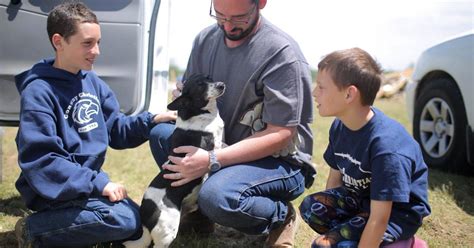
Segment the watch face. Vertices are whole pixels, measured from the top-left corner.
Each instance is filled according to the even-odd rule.
[[[210,170],[211,172],[215,172],[219,170],[221,167],[222,166],[218,163],[213,163],[212,165],[211,163]]]

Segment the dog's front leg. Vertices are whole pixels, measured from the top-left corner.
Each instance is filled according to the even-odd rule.
[[[165,205],[161,205],[161,213],[158,222],[155,227],[151,231],[151,236],[153,240],[154,244],[154,248],[165,248],[169,247],[172,242],[176,237],[178,232],[179,223],[181,215],[180,211],[173,207],[169,207]]]
[[[127,248],[146,248],[151,244],[152,238],[151,238],[149,230],[144,226],[142,226],[143,229],[143,233],[141,237],[137,240],[130,240],[123,243],[123,245]]]

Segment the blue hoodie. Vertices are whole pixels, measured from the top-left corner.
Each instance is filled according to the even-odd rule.
[[[20,125],[16,139],[19,165],[22,171],[16,183],[16,187],[29,208],[35,210],[41,210],[69,200],[78,199],[86,199],[92,196],[100,196],[105,186],[109,181],[108,175],[101,170],[108,146],[117,149],[121,149],[135,147],[148,140],[150,130],[153,126],[151,113],[145,112],[135,116],[126,116],[119,111],[119,104],[114,94],[108,86],[93,71],[80,71],[76,74],[52,67],[54,60],[50,59],[39,62],[30,69],[16,76],[16,85],[21,95]]]

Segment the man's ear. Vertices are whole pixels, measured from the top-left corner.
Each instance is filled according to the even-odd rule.
[[[60,34],[54,33],[56,34],[53,34],[52,38],[51,38],[53,46],[54,46],[56,50],[61,50],[63,46],[64,39],[63,38]]]
[[[188,104],[188,99],[182,96],[180,96],[177,98],[169,104],[168,104],[167,108],[170,110],[177,110],[181,109],[186,106],[187,102]]]

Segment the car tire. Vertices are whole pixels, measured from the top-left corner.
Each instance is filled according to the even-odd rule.
[[[466,113],[461,94],[453,80],[440,78],[442,79],[434,79],[426,82],[415,102],[415,107],[413,123],[413,134],[415,139],[419,142],[423,155],[425,161],[430,167],[458,173],[468,172],[465,137],[467,121]]]

